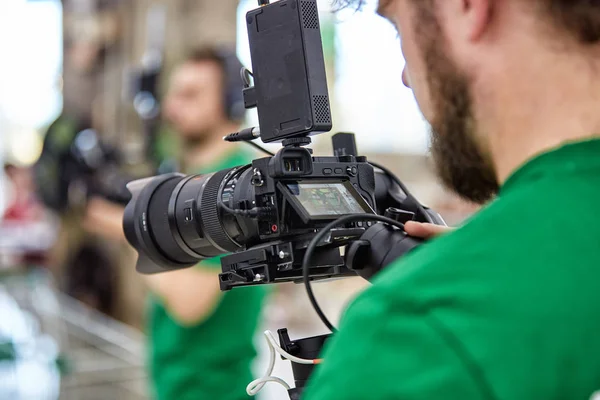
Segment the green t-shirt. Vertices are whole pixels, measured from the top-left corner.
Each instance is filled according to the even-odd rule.
[[[223,294],[218,305],[212,314],[196,326],[182,326],[172,319],[157,297],[151,296],[150,319],[150,371],[155,397],[160,400],[211,400],[216,399],[229,400],[248,399],[245,390],[246,385],[252,380],[251,364],[256,354],[253,342],[259,321],[261,306],[266,293],[266,287],[255,287],[238,288]],[[249,163],[252,159],[251,154],[242,150],[231,154],[216,165],[198,172],[206,173]],[[220,262],[217,258],[201,262],[199,268],[220,268]]]
[[[317,368],[302,400],[482,399],[530,400],[535,399],[589,399],[600,387],[600,139],[570,144],[537,157],[518,170],[503,186],[498,198],[459,229],[422,246],[377,276],[372,286],[359,296],[346,312],[337,335],[326,345],[323,364]]]

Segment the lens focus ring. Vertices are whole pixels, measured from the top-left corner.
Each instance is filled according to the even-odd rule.
[[[227,252],[233,252],[239,248],[228,236],[225,232],[221,221],[219,217],[218,200],[219,193],[219,188],[223,179],[232,169],[226,169],[214,173],[209,179],[203,191],[200,204],[203,227],[207,237],[214,245]]]

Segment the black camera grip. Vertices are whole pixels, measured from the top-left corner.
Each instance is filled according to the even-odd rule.
[[[382,223],[378,223],[369,228],[361,237],[360,239],[351,243],[346,252],[346,266],[355,271],[364,279],[369,280],[376,274],[384,268],[419,245],[423,243],[423,240],[409,236],[403,231],[388,225]]]

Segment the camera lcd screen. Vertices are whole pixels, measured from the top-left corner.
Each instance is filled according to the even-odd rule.
[[[363,213],[372,213],[371,208],[349,182],[298,182],[285,184],[293,196],[302,207],[308,216],[312,219],[329,219],[345,215]]]

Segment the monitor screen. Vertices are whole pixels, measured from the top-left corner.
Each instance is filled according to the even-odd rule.
[[[293,196],[304,209],[310,218],[328,218],[352,214],[365,213],[372,213],[371,209],[349,182],[300,182],[296,183],[290,183],[286,185]]]

